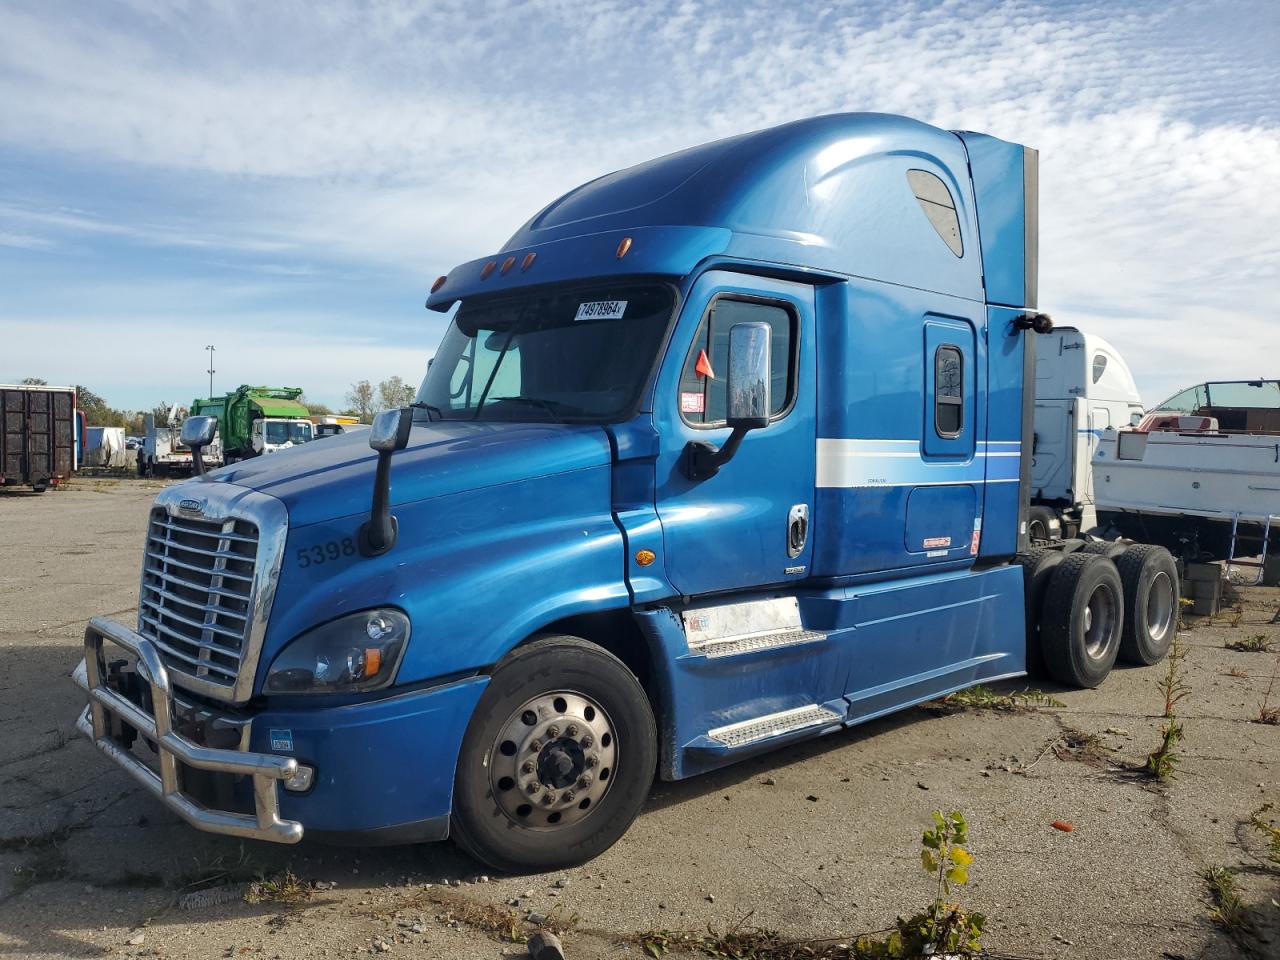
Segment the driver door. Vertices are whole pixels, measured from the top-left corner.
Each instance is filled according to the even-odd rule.
[[[657,387],[653,414],[662,443],[656,465],[656,509],[662,523],[668,579],[683,596],[747,589],[803,579],[808,573],[813,540],[815,472],[814,295],[809,285],[711,270],[695,282],[687,297]],[[702,441],[720,448],[731,433],[725,422],[729,330],[739,322],[765,322],[771,327],[771,414],[768,426],[747,432],[737,452],[713,477],[691,480],[685,464],[688,444]]]

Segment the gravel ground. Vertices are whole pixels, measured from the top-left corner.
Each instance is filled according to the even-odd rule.
[[[919,835],[934,808],[964,810],[971,824],[972,882],[959,894],[965,906],[987,913],[989,950],[1028,958],[1179,958],[1280,957],[1280,881],[1265,866],[1265,847],[1243,821],[1266,800],[1280,801],[1280,727],[1250,723],[1280,661],[1280,654],[1229,651],[1224,643],[1262,635],[1280,648],[1280,627],[1268,623],[1280,603],[1280,589],[1255,588],[1215,623],[1194,619],[1184,633],[1189,696],[1179,707],[1187,731],[1175,780],[1158,787],[1131,771],[1157,743],[1163,702],[1156,685],[1163,668],[1118,669],[1098,691],[1049,691],[1066,705],[1011,713],[976,710],[937,715],[918,709],[691,781],[656,785],[644,812],[623,841],[596,862],[555,875],[493,878],[448,844],[392,849],[341,849],[307,841],[290,848],[205,836],[183,825],[73,732],[83,698],[70,681],[86,619],[104,613],[132,624],[145,517],[159,482],[78,480],[68,489],[44,495],[0,494],[0,784],[0,957],[342,957],[375,953],[446,958],[521,956],[524,950],[503,937],[531,911],[563,926],[569,958],[643,956],[635,936],[649,930],[699,931],[758,925],[798,938],[837,938],[885,927],[928,902],[930,886],[919,865]],[[1212,923],[1203,868],[1231,866],[1263,932],[1248,954]],[[245,903],[238,889],[190,897],[209,885],[287,870],[317,888],[303,904]],[[1075,825],[1068,834],[1050,826],[1058,819]]]

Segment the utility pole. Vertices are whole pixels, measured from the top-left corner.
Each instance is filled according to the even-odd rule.
[[[213,374],[215,373],[214,364],[214,356],[215,346],[211,344],[205,347],[209,354],[209,365],[208,369],[209,379],[209,398],[213,399]]]

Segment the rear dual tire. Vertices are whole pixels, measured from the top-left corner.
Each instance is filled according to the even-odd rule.
[[[1053,572],[1047,587],[1043,605],[1040,632],[1041,648],[1049,675],[1067,686],[1096,688],[1110,672],[1119,654],[1124,626],[1124,587],[1115,565],[1106,557],[1080,550],[1064,558]]]
[[[1046,548],[1033,549],[1015,559],[1023,569],[1026,607],[1027,672],[1032,675],[1043,672],[1064,685],[1096,688],[1119,660],[1140,665],[1156,664],[1166,656],[1177,633],[1179,586],[1178,568],[1171,554],[1160,546],[1097,541],[1087,543],[1069,554]]]
[[[1142,665],[1154,665],[1167,655],[1177,632],[1180,589],[1179,577],[1176,562],[1167,549],[1157,545],[1138,544],[1129,547],[1114,561],[1123,584],[1126,608],[1119,657],[1127,662]]]
[[[1050,580],[1056,567],[1062,562],[1064,555],[1060,550],[1044,547],[1036,547],[1015,556],[1015,562],[1022,568],[1024,580],[1024,605],[1026,640],[1026,672],[1033,677],[1043,676],[1046,670],[1040,633],[1044,597]]]

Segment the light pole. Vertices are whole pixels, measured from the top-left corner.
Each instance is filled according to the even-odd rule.
[[[209,398],[213,399],[213,375],[215,371],[214,366],[214,356],[215,346],[211,344],[205,347],[209,354],[209,365],[208,369],[209,379]]]

